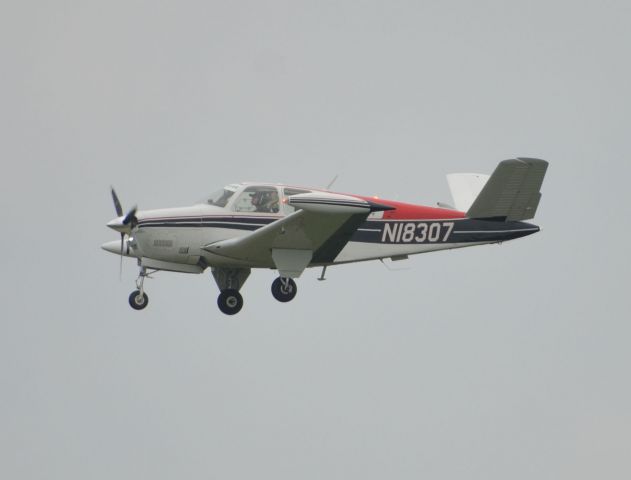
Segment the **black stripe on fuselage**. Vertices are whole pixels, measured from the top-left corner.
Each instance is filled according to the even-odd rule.
[[[539,232],[539,227],[523,222],[504,222],[484,220],[464,219],[438,219],[436,220],[369,220],[359,227],[350,240],[354,242],[389,244],[430,244],[453,243],[502,242]]]
[[[282,217],[251,217],[239,216],[235,217],[227,216],[211,217],[161,218],[146,219],[139,221],[138,226],[141,228],[153,228],[157,227],[168,228],[220,228],[253,231],[263,226],[271,223]]]
[[[368,208],[371,206],[366,202],[359,201],[341,200],[315,199],[298,199],[293,202],[290,201],[291,205],[308,204],[339,206],[346,206]]]
[[[509,222],[490,220],[462,219],[410,220],[382,220],[365,220],[351,236],[350,241],[354,242],[384,244],[425,244],[458,243],[501,242],[529,235],[540,231],[538,226],[522,222]],[[223,217],[167,218],[144,219],[139,222],[139,228],[219,228],[254,231],[283,217],[261,217],[221,216]]]

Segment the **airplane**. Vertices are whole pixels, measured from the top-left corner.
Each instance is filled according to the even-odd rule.
[[[216,303],[223,314],[234,315],[242,309],[243,299],[240,291],[253,268],[275,269],[279,275],[272,283],[271,292],[278,302],[289,302],[297,295],[296,281],[306,268],[322,267],[321,281],[328,266],[373,260],[402,260],[413,254],[503,242],[539,232],[539,227],[523,221],[534,218],[541,196],[540,190],[548,165],[544,159],[518,158],[501,161],[492,174],[451,174],[446,176],[455,205],[439,204],[435,207],[417,205],[367,196],[335,193],[329,190],[268,183],[245,183],[229,184],[192,206],[141,211],[134,207],[124,214],[116,192],[112,187],[111,192],[117,216],[106,225],[120,234],[120,239],[103,244],[102,249],[120,256],[121,268],[123,256],[136,258],[140,268],[135,290],[129,295],[129,305],[136,310],[145,309],[149,300],[144,288],[144,279],[158,271],[200,274],[209,267],[220,292]]]

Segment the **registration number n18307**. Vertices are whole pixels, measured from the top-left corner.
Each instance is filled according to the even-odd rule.
[[[388,222],[384,224],[381,241],[383,243],[427,243],[446,242],[454,227],[454,222]]]

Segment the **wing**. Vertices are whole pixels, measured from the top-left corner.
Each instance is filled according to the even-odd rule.
[[[250,263],[257,266],[277,268],[281,276],[297,278],[310,263],[325,264],[333,262],[357,229],[366,219],[371,212],[391,209],[392,207],[385,206],[343,195],[324,193],[308,193],[289,197],[290,204],[300,209],[287,216],[261,228],[247,235],[220,241],[205,246],[204,250],[219,255]]]

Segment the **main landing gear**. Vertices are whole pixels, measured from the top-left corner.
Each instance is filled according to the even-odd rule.
[[[217,301],[218,306],[221,312],[228,315],[233,315],[239,312],[243,306],[243,298],[239,291],[247,279],[250,273],[250,269],[242,268],[223,268],[213,267],[212,273],[220,291]],[[296,296],[297,290],[297,286],[295,282],[292,278],[284,277],[279,277],[274,280],[271,289],[272,293],[275,299],[284,303],[291,301]]]
[[[231,315],[238,313],[243,307],[243,298],[239,291],[247,279],[250,273],[250,269],[242,268],[221,268],[213,267],[211,271],[214,278],[220,290],[220,293],[217,299],[217,303],[219,308],[224,314]]]
[[[292,300],[296,295],[297,291],[297,286],[295,282],[292,278],[284,277],[277,277],[273,282],[271,288],[272,294],[277,301],[282,302],[288,302]]]
[[[233,289],[227,289],[222,291],[218,297],[217,301],[219,309],[225,314],[232,315],[238,313],[241,309],[243,305],[243,297],[237,290]]]
[[[148,305],[149,299],[147,295],[144,291],[144,280],[148,275],[145,267],[141,267],[139,275],[136,281],[136,285],[137,289],[130,294],[129,299],[129,303],[132,308],[136,310],[142,310]]]

